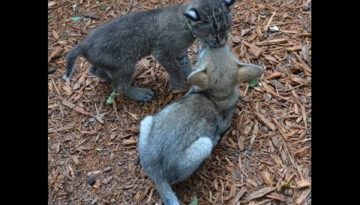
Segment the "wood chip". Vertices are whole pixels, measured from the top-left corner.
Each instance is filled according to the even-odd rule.
[[[91,113],[90,113],[86,111],[82,108],[66,100],[62,100],[62,104],[67,107],[81,114],[89,116],[92,116]]]
[[[56,6],[56,1],[52,1],[48,2],[48,7],[49,9],[52,8],[55,4]]]
[[[305,180],[301,180],[297,182],[297,188],[303,188],[311,186],[311,182],[309,180],[303,179]]]
[[[265,41],[259,42],[258,42],[254,45],[261,46],[266,46],[271,45],[285,43],[289,41],[286,39],[274,39],[272,40]]]
[[[137,144],[137,141],[132,139],[127,139],[129,140],[124,140],[123,139],[122,144],[126,146],[135,145]]]
[[[303,191],[301,195],[297,198],[295,202],[296,204],[297,205],[301,205],[302,203],[306,198],[310,192],[310,189]]]
[[[265,79],[270,80],[275,78],[279,78],[280,77],[281,78],[282,77],[282,73],[276,71],[274,72],[269,75],[265,77]]]
[[[273,186],[273,182],[271,176],[268,172],[264,171],[263,172],[262,170],[261,175],[266,185],[271,186]]]
[[[100,188],[101,184],[100,180],[98,179],[96,179],[94,185],[93,183],[93,188],[98,189]]]
[[[240,151],[244,151],[245,143],[245,136],[244,135],[240,135],[238,138],[238,146],[240,150]]]
[[[247,191],[248,190],[244,187],[243,186],[233,199],[231,203],[232,205],[236,205],[238,201],[242,198]]]
[[[58,33],[54,30],[52,30],[52,33],[54,37],[56,40],[60,38],[59,37]]]
[[[259,119],[261,121],[269,128],[274,131],[275,129],[276,131],[276,126],[269,120],[264,116],[261,114],[257,112],[255,113],[256,115]]]
[[[265,26],[264,27],[264,31],[267,32],[272,21],[276,13],[276,11],[274,11],[272,15]]]
[[[53,59],[60,56],[61,54],[62,56],[63,51],[64,51],[62,47],[57,47],[50,55],[48,58],[48,62],[49,62]]]
[[[113,178],[113,176],[111,176],[106,178],[101,182],[104,184],[108,184]]]
[[[300,46],[292,46],[294,47],[289,47],[285,48],[285,50],[291,52],[291,51],[295,51],[302,50],[302,47]]]
[[[311,63],[310,60],[310,56],[308,47],[305,45],[304,45],[301,50],[302,50],[302,54],[307,63],[310,64]]]
[[[77,165],[79,164],[78,156],[73,156],[72,158],[73,162]]]
[[[273,187],[266,187],[262,189],[261,189],[250,194],[245,197],[242,201],[243,203],[247,203],[251,201],[252,200],[263,197],[265,195],[275,190],[275,188]]]
[[[273,192],[273,193],[268,194],[266,197],[271,199],[275,199],[279,201],[283,201],[282,202],[286,201],[286,197],[284,195]]]
[[[263,51],[263,49],[259,47],[255,46],[254,46],[250,48],[249,51],[253,56],[254,54],[254,57],[259,58]]]

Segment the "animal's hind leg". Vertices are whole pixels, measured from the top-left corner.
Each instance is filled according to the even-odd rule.
[[[131,64],[133,65],[128,65],[127,68],[123,69],[113,69],[112,76],[112,83],[113,89],[117,92],[133,100],[141,102],[145,102],[150,101],[153,99],[154,93],[149,89],[137,87],[131,85],[132,80],[135,69],[135,64]]]
[[[154,180],[156,188],[160,195],[165,205],[180,205],[180,203],[176,196],[175,192],[172,189],[170,185],[170,184],[165,181],[161,180]]]
[[[90,72],[91,74],[96,76],[108,82],[111,82],[112,80],[111,76],[102,69],[93,65],[91,65],[89,70],[89,74]]]
[[[213,147],[213,143],[211,139],[208,137],[203,136],[198,139],[188,147],[185,151],[182,159],[179,164],[179,173],[182,173],[175,180],[170,183],[174,183],[185,180],[187,178],[194,172],[195,172],[202,163],[211,153]]]

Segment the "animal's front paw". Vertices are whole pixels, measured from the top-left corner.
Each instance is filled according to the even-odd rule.
[[[188,91],[188,87],[184,87],[184,88],[177,89],[173,89],[172,92],[172,93],[176,94],[179,93],[183,93]]]
[[[143,102],[147,102],[152,100],[154,96],[154,92],[149,89],[136,87],[131,87],[126,91],[125,96],[126,96],[136,101]]]
[[[185,82],[183,83],[172,83],[171,82],[170,87],[173,93],[180,93],[188,91],[189,87]]]

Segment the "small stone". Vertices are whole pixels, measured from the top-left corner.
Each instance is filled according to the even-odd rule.
[[[112,167],[109,166],[103,169],[105,170],[102,172],[107,172],[111,171]]]
[[[270,27],[269,28],[270,32],[276,33],[274,32],[279,32],[280,30],[278,26],[272,26]]]
[[[87,177],[87,183],[91,186],[93,186],[94,185],[96,180],[96,176],[95,175],[91,175]]]
[[[239,36],[235,36],[232,38],[232,42],[235,43],[240,43],[241,42],[241,38]]]

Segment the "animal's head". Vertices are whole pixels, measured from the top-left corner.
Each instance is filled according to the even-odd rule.
[[[199,90],[212,92],[219,95],[225,94],[230,92],[241,83],[248,82],[260,77],[264,70],[259,66],[251,64],[241,63],[237,58],[232,52],[228,46],[224,46],[217,48],[207,48],[201,51],[199,55],[197,65],[193,72],[188,76],[188,83],[192,85],[196,85],[199,89]]]
[[[192,30],[192,33],[205,45],[212,47],[217,47],[225,45],[227,41],[229,32],[230,32],[232,23],[231,11],[231,7],[236,0],[192,0],[187,7],[184,13]]]

